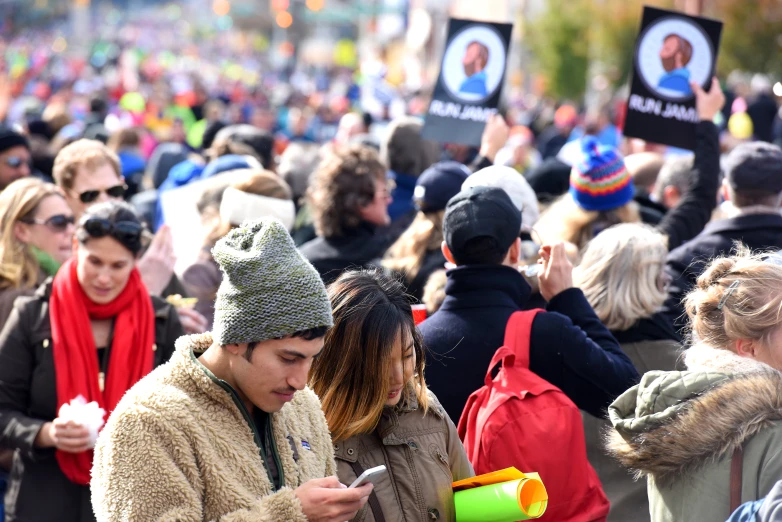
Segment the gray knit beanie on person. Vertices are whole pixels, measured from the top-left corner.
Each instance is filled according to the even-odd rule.
[[[223,274],[223,279],[216,296],[213,340],[220,345],[260,342],[289,335],[312,328],[333,326],[332,311],[326,289],[317,271],[299,252],[285,227],[275,218],[262,218],[234,230],[216,243],[212,253]]]

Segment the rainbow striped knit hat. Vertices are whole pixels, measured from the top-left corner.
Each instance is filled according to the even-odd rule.
[[[572,167],[570,179],[570,193],[579,206],[585,210],[592,211],[609,211],[623,206],[632,200],[634,193],[634,188],[632,180],[625,167],[623,158],[614,148],[602,145],[593,136],[586,136],[580,141],[584,157],[579,163]]]

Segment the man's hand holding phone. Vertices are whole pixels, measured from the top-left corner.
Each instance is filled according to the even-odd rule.
[[[365,505],[374,486],[370,483],[354,488],[348,488],[339,482],[337,478],[332,476],[321,479],[313,479],[298,487],[294,492],[302,506],[302,510],[309,522],[344,522],[352,519],[361,508]]]

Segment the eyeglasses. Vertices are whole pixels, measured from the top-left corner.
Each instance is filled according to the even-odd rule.
[[[68,216],[61,214],[50,216],[47,220],[31,219],[22,220],[23,223],[41,225],[45,225],[51,232],[59,233],[66,231],[70,225],[74,225],[75,221],[74,216]]]
[[[9,168],[17,169],[26,164],[26,165],[31,166],[31,160],[16,156],[11,156],[5,159],[5,163]]]
[[[119,198],[123,198],[128,185],[120,184],[104,190],[91,190],[80,193],[79,198],[82,203],[87,204],[94,202],[98,198],[101,193],[106,193],[109,197],[118,199]]]
[[[121,221],[114,223],[102,218],[89,218],[84,223],[83,227],[89,236],[98,239],[109,235],[121,243],[126,246],[132,245],[140,241],[142,230],[142,226],[138,223],[131,221]]]

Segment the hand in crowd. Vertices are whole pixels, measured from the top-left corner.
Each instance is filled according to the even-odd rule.
[[[190,335],[193,334],[200,334],[206,332],[208,326],[208,322],[206,318],[198,312],[192,309],[180,308],[177,311],[181,323],[186,334]]]
[[[52,422],[48,422],[43,425],[35,439],[35,446],[42,448],[54,447],[59,450],[71,453],[80,453],[92,448],[88,429],[84,425],[76,423],[70,420],[65,420],[58,418]]]
[[[370,483],[351,489],[340,483],[336,477],[332,476],[326,478],[310,480],[297,488],[294,492],[302,506],[302,510],[309,522],[342,522],[352,519],[361,508],[365,505],[374,486]]]
[[[696,109],[701,121],[712,121],[717,114],[723,107],[726,100],[725,96],[716,77],[713,77],[710,90],[706,92],[702,89],[700,85],[695,82],[691,82],[691,87],[695,95],[696,101]]]
[[[488,119],[482,136],[480,154],[492,162],[494,162],[496,154],[505,146],[509,136],[509,128],[503,116],[495,114]]]
[[[559,242],[552,245],[543,245],[539,251],[540,258],[537,262],[543,266],[538,276],[540,292],[544,299],[548,301],[565,290],[573,287],[573,281],[572,276],[573,266],[566,254],[565,246],[563,242]]]
[[[150,294],[151,295],[160,295],[165,288],[169,283],[173,275],[176,258],[174,254],[173,239],[169,226],[162,226],[154,237],[146,253],[142,256],[137,265],[139,271],[142,279]]]

